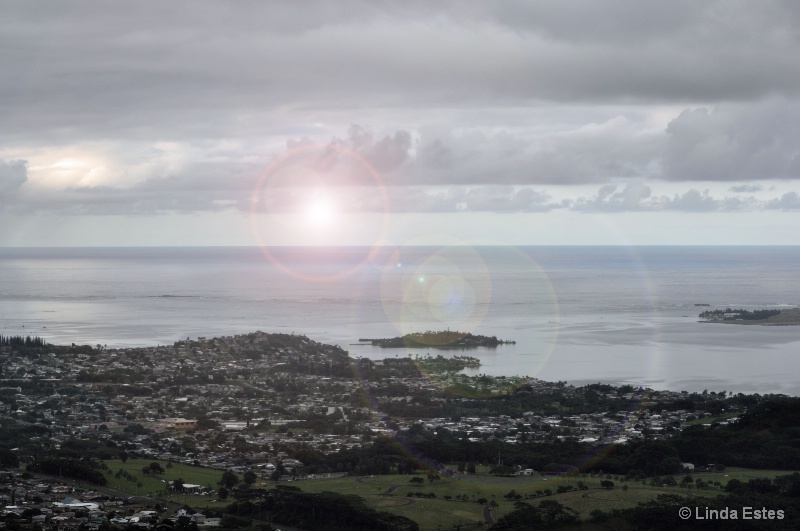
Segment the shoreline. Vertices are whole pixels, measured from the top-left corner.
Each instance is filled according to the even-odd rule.
[[[782,309],[778,315],[774,315],[765,319],[709,319],[696,321],[699,323],[712,323],[742,325],[775,326],[796,326],[800,325],[800,308]]]
[[[774,322],[758,321],[736,320],[701,320],[697,323],[706,324],[719,324],[738,325],[761,326],[800,326],[800,319],[796,322]]]

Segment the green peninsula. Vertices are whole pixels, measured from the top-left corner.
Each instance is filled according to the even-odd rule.
[[[726,308],[705,311],[699,314],[703,322],[748,325],[783,326],[800,325],[800,308],[784,309],[747,310]]]
[[[515,344],[515,342],[500,340],[495,336],[485,336],[462,332],[446,330],[448,331],[429,331],[418,333],[412,333],[399,337],[379,339],[362,338],[358,341],[383,348],[427,348],[450,349],[471,349],[481,347],[495,348],[502,344]]]

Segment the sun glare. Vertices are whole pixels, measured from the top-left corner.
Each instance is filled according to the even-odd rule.
[[[317,197],[310,200],[306,205],[304,214],[308,224],[316,228],[325,228],[330,226],[333,222],[335,218],[335,209],[331,201],[327,198]]]
[[[96,186],[103,183],[107,180],[107,168],[103,160],[91,155],[77,157],[71,156],[58,159],[51,163],[47,160],[36,161],[30,168],[33,174],[37,176],[39,181],[46,186],[57,187],[69,186],[86,187]]]

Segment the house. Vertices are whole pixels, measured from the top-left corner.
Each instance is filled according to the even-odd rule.
[[[197,422],[196,420],[191,420],[180,418],[176,418],[174,421],[173,426],[175,429],[184,430],[192,429],[196,426]]]

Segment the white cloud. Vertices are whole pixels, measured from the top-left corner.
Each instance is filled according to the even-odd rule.
[[[796,192],[789,192],[784,194],[779,198],[766,202],[765,208],[769,209],[789,211],[795,211],[800,210],[800,195]]]

